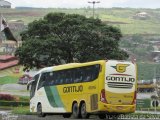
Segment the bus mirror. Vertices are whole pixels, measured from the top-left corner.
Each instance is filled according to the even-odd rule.
[[[30,86],[35,80],[32,80],[28,82],[27,85],[27,90],[29,90]]]

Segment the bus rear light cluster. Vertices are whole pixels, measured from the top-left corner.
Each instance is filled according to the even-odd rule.
[[[132,104],[136,104],[137,92],[136,90],[134,93],[134,97],[132,103]]]
[[[107,103],[105,92],[105,89],[102,89],[101,92],[100,97],[100,101],[104,103]]]

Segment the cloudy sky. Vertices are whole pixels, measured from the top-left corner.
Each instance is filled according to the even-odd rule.
[[[92,5],[87,2],[90,1],[94,1],[92,0],[5,0],[12,3],[12,7],[22,6],[29,7],[35,7],[52,8],[78,8],[92,6]],[[105,8],[116,7],[124,7],[141,8],[160,8],[160,0],[94,0],[96,1],[100,1],[100,3],[96,4],[95,7],[101,7]]]

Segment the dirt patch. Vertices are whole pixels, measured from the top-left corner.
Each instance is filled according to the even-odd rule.
[[[31,16],[36,17],[44,15],[43,14],[39,12],[17,12],[13,13],[2,13],[6,16]]]
[[[130,24],[126,22],[115,21],[103,21],[104,23],[109,24]]]

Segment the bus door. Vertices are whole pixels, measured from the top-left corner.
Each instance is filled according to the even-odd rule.
[[[36,75],[32,78],[34,79],[30,81],[27,86],[27,88],[28,90],[30,86],[30,110],[31,112],[35,112],[36,104],[36,99],[35,94],[36,92],[37,82],[39,78],[39,74]],[[34,108],[34,109],[33,110],[33,108]]]

